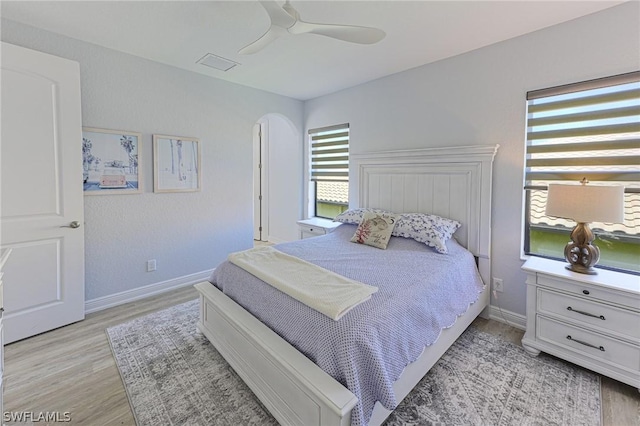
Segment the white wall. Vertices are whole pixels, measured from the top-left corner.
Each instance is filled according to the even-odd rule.
[[[301,135],[303,108],[302,102],[171,67],[2,19],[1,40],[80,62],[83,126],[142,132],[141,160],[143,193],[138,195],[109,195],[85,197],[86,282],[86,299],[91,300],[214,268],[230,252],[251,247],[253,239],[252,224],[252,131],[254,123],[264,115],[274,113],[285,116]],[[194,193],[153,194],[152,189],[152,137],[153,133],[200,138],[202,145],[202,191]],[[302,188],[300,165],[291,167],[278,166],[279,177],[287,180],[289,197],[278,200],[283,210],[300,212]],[[147,259],[157,259],[157,272],[146,273]],[[297,215],[291,224],[291,232],[295,233]],[[273,143],[277,149],[277,137]]]
[[[307,129],[344,122],[350,123],[350,152],[356,153],[438,146],[486,145],[499,143],[501,147],[494,163],[492,275],[504,279],[504,293],[491,303],[517,314],[525,314],[525,277],[521,270],[521,228],[523,209],[523,176],[525,121],[525,95],[527,91],[628,72],[640,69],[640,11],[638,2],[631,2],[604,11],[452,58],[397,74],[305,102],[305,125]],[[429,49],[429,40],[422,41],[423,49]]]

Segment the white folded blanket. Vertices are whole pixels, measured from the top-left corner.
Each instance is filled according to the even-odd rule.
[[[333,319],[338,320],[353,308],[371,298],[372,294],[378,291],[377,287],[371,286],[355,281],[293,256],[284,253],[271,247],[265,246],[234,253],[228,256],[229,261],[269,284],[299,301]]]

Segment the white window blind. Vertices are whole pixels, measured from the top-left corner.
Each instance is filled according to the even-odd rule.
[[[349,124],[340,125],[309,130],[311,141],[311,180],[316,181],[337,181],[348,182],[349,170]]]
[[[546,187],[547,181],[578,181],[587,174],[590,181],[612,181],[626,184],[640,181],[640,72],[584,83],[585,90],[579,84],[527,93],[527,143],[526,180],[529,187]]]

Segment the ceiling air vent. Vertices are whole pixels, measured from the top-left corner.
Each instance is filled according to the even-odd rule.
[[[240,64],[235,62],[215,55],[210,53],[209,53],[197,61],[197,63],[219,70],[223,71],[227,71],[232,68]]]

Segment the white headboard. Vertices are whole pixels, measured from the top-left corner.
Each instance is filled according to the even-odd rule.
[[[377,152],[351,155],[350,162],[353,166],[350,176],[350,207],[373,207],[385,209],[398,213],[411,212],[431,213],[460,221],[463,225],[455,234],[456,240],[479,258],[480,271],[487,284],[491,249],[491,208],[492,164],[499,145],[490,146],[465,146]]]

